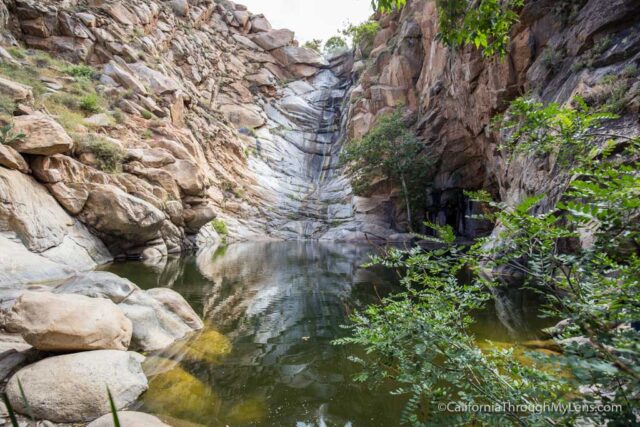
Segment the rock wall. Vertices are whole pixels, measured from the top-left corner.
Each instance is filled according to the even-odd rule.
[[[609,125],[618,132],[637,135],[639,130],[640,83],[638,69],[640,62],[640,3],[634,0],[528,1],[521,12],[520,21],[512,30],[512,44],[505,58],[484,58],[480,52],[471,48],[450,50],[437,41],[437,15],[435,2],[428,0],[410,0],[402,12],[379,17],[381,28],[375,39],[373,50],[368,57],[358,56],[354,68],[357,79],[350,93],[348,128],[348,137],[356,138],[365,134],[379,117],[402,105],[417,117],[415,130],[426,145],[426,153],[435,161],[427,185],[427,217],[438,222],[453,225],[460,234],[471,236],[485,230],[483,224],[464,222],[465,213],[482,208],[469,203],[462,195],[463,190],[487,189],[502,201],[513,204],[528,195],[543,192],[552,198],[561,191],[564,180],[562,168],[553,159],[519,158],[509,163],[498,149],[501,136],[489,128],[491,117],[505,111],[509,101],[528,92],[546,102],[566,103],[579,94],[592,105],[616,101],[624,107],[620,110],[621,118]],[[379,194],[392,195],[382,182]],[[402,224],[401,216],[389,221]]]

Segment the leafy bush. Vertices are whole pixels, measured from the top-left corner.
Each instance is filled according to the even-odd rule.
[[[362,345],[370,357],[365,362],[356,356],[350,357],[364,369],[355,380],[376,382],[391,381],[398,386],[392,393],[408,396],[402,422],[414,425],[436,424],[453,425],[547,425],[550,418],[558,425],[635,425],[640,385],[640,342],[638,296],[640,292],[640,137],[608,135],[598,125],[607,118],[581,107],[573,110],[518,99],[513,107],[522,123],[504,131],[516,136],[510,155],[544,156],[550,151],[567,150],[567,177],[571,177],[560,200],[545,212],[538,206],[545,194],[530,197],[514,208],[491,201],[486,193],[474,193],[474,198],[491,204],[493,211],[486,216],[500,226],[497,240],[482,239],[469,248],[455,246],[453,229],[429,224],[437,233],[438,249],[389,250],[384,256],[374,257],[373,262],[402,271],[405,291],[353,315],[352,335],[335,343]],[[497,270],[522,272],[525,286],[545,296],[543,315],[552,319],[565,319],[566,328],[557,330],[553,344],[563,352],[555,355],[529,354],[526,360],[515,357],[515,349],[488,351],[477,343],[471,331],[472,315],[488,303],[491,288],[501,284]],[[567,412],[542,407],[542,403],[590,405],[608,404],[617,409],[607,412]],[[449,401],[503,408],[498,412],[445,412],[438,404]],[[468,268],[473,274],[470,281],[461,282],[459,272]],[[566,244],[578,241],[586,233],[586,245]],[[611,138],[605,144],[597,143],[603,135]]]
[[[525,0],[481,0],[477,1],[463,0],[436,0],[438,13],[438,20],[440,32],[438,36],[449,47],[458,47],[470,45],[482,50],[484,55],[489,56],[497,54],[502,57],[506,55],[510,40],[509,36],[511,28],[519,19],[517,10],[523,6]]]
[[[346,165],[355,194],[365,194],[371,190],[380,177],[386,179],[392,184],[401,188],[404,199],[410,229],[412,225],[412,213],[416,203],[422,202],[424,183],[429,163],[423,152],[424,146],[407,127],[402,117],[401,108],[393,113],[383,117],[377,123],[362,139],[348,142],[341,154],[341,161]]]
[[[321,52],[322,40],[318,39],[314,39],[309,41],[308,41],[303,44],[303,47],[311,49],[317,52]]]
[[[99,113],[102,109],[100,105],[100,98],[95,94],[90,94],[82,97],[79,104],[81,109],[87,112],[92,113]]]
[[[147,110],[143,110],[141,113],[141,115],[144,119],[149,120],[150,120],[154,117],[152,113]]]
[[[81,64],[79,65],[71,65],[64,67],[63,71],[67,74],[77,78],[92,79],[96,75],[96,71],[91,67],[87,65]]]
[[[499,123],[504,134],[504,142],[500,145],[501,150],[511,153],[528,155],[532,153],[538,155],[554,154],[558,156],[560,164],[564,166],[581,160],[590,150],[589,142],[594,137],[587,131],[616,116],[609,113],[593,112],[580,97],[573,100],[577,108],[564,108],[556,103],[545,104],[529,97],[522,97],[513,101],[504,117],[497,116],[493,123]]]
[[[563,51],[551,47],[547,47],[540,56],[541,65],[548,70],[554,75],[560,68],[562,64],[563,55]]]
[[[13,132],[13,127],[10,123],[1,127],[0,128],[0,144],[10,144],[21,140],[25,138],[25,134],[21,132]]]
[[[220,236],[224,237],[228,235],[228,229],[225,223],[222,219],[214,219],[211,223],[214,229]]]
[[[372,0],[372,5],[373,9],[379,11],[383,12],[387,12],[400,9],[406,5],[407,0]]]
[[[124,151],[120,146],[101,137],[96,135],[84,135],[78,138],[78,148],[80,152],[87,152],[93,154],[97,160],[99,169],[106,172],[111,173],[120,172],[126,155]]]
[[[324,45],[324,49],[325,53],[331,54],[347,49],[348,47],[346,40],[340,36],[332,36],[326,41]]]
[[[342,30],[343,34],[351,38],[354,46],[360,48],[365,56],[367,57],[372,48],[375,37],[380,29],[379,23],[375,21],[367,21],[357,25],[349,24],[346,29]]]

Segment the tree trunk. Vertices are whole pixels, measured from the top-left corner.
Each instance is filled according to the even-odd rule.
[[[411,208],[409,198],[409,196],[406,183],[404,176],[404,174],[401,174],[401,179],[402,187],[406,205],[407,215],[408,224],[409,232],[413,232],[412,223],[412,219]]]

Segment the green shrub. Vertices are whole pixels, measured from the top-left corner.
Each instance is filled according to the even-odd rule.
[[[143,110],[141,113],[141,115],[144,119],[149,120],[151,120],[154,116],[152,113],[147,110]]]
[[[551,47],[547,47],[540,56],[541,65],[548,70],[553,74],[557,72],[560,68],[562,64],[563,55],[562,51]]]
[[[79,103],[81,109],[87,112],[92,113],[99,113],[102,109],[100,105],[100,98],[95,94],[90,94],[82,97]]]
[[[92,79],[96,75],[96,71],[91,67],[87,65],[81,64],[79,65],[70,65],[63,68],[63,71],[67,74],[77,78]]]
[[[106,172],[111,173],[121,172],[125,156],[125,152],[120,146],[101,137],[96,135],[83,135],[77,138],[78,148],[79,152],[85,152],[93,154],[97,160],[99,169]]]
[[[228,229],[226,225],[222,219],[214,219],[211,223],[214,229],[219,235],[223,237],[228,235]]]
[[[318,39],[314,39],[309,41],[308,41],[303,44],[303,47],[311,49],[317,52],[321,51],[322,40]]]
[[[348,47],[346,40],[340,36],[332,36],[326,41],[324,45],[324,49],[325,53],[331,54],[347,49]]]
[[[382,12],[387,12],[400,9],[406,5],[407,0],[372,0],[371,4],[374,10]]]
[[[0,128],[0,144],[9,144],[23,139],[26,135],[21,132],[13,132],[13,127],[10,123]]]
[[[7,49],[8,52],[16,59],[22,60],[26,58],[26,56],[23,49],[16,47],[12,46]]]
[[[375,21],[367,21],[357,25],[350,24],[341,32],[346,36],[351,37],[354,46],[360,47],[365,57],[368,56],[372,48],[375,37],[380,29],[379,23]]]

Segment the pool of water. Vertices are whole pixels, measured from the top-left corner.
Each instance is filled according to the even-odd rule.
[[[149,266],[139,263],[120,263],[109,266],[108,270],[128,278],[143,288],[170,287],[184,296],[208,324],[203,332],[162,352],[149,355],[144,367],[150,377],[149,391],[143,395],[140,409],[171,419],[176,425],[234,426],[396,426],[404,402],[403,398],[390,396],[387,389],[372,390],[351,380],[358,368],[346,359],[349,354],[360,353],[359,349],[331,345],[332,340],[347,333],[341,326],[348,322],[349,314],[398,289],[396,273],[379,269],[365,269],[361,267],[372,251],[371,246],[315,242],[264,242],[260,243],[243,243],[202,251],[198,255],[169,259],[161,265]],[[530,295],[504,291],[497,304],[478,314],[475,332],[479,338],[507,342],[535,338],[541,324],[535,315],[537,305]]]

